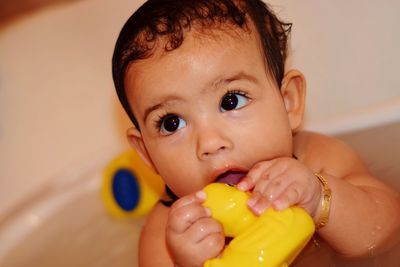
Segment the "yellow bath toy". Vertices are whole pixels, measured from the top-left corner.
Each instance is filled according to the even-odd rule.
[[[247,207],[247,202],[249,194],[238,190],[234,187],[220,183],[214,183],[204,187],[207,197],[203,205],[211,209],[212,213],[212,217],[221,223],[223,227],[225,236],[234,238],[224,250],[221,257],[209,260],[205,262],[204,267],[243,267],[241,266],[284,267],[289,266],[311,238],[315,230],[313,221],[306,211],[298,207],[292,207],[282,211],[276,211],[270,208],[260,216],[254,215]]]
[[[109,213],[116,217],[123,218],[128,218],[141,216],[146,214],[157,202],[164,191],[164,184],[160,177],[149,168],[145,164],[140,158],[135,151],[131,150],[120,155],[109,163],[104,170],[103,182],[101,190],[102,199],[106,208]]]

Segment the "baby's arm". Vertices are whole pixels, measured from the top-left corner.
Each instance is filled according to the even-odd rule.
[[[330,212],[329,223],[318,231],[319,235],[323,237],[335,250],[346,256],[356,256],[364,254],[377,252],[388,240],[395,233],[399,231],[400,223],[400,202],[399,193],[394,191],[370,174],[367,168],[351,148],[337,139],[317,134],[304,132],[295,137],[295,149],[304,151],[299,153],[299,160],[315,172],[319,172],[325,177],[332,192],[332,199]]]
[[[291,158],[279,158],[258,163],[253,168],[237,187],[243,190],[253,189],[253,194],[248,205],[257,213],[261,213],[267,207],[271,205],[275,208],[280,209],[297,204],[304,208],[318,221],[320,211],[321,185],[313,173],[319,173],[323,175],[332,191],[332,197],[329,221],[327,225],[319,229],[318,233],[338,252],[346,256],[357,256],[368,253],[370,249],[380,247],[400,226],[400,206],[399,195],[370,174],[362,162],[348,146],[336,139],[317,134],[304,132],[296,135],[294,142],[294,154],[298,157],[298,161]]]
[[[140,237],[139,248],[139,266],[142,267],[160,267],[158,266],[173,267],[174,264],[168,251],[166,245],[165,235],[165,231],[167,223],[169,208],[162,205],[163,204],[158,203],[148,216],[144,226]]]

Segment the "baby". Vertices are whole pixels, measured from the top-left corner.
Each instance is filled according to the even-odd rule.
[[[134,124],[127,132],[128,140],[148,165],[162,177],[168,187],[169,199],[163,199],[150,213],[141,235],[139,256],[140,266],[202,266],[206,260],[219,256],[225,245],[225,239],[221,225],[210,217],[210,211],[201,206],[206,197],[202,190],[208,183],[219,182],[234,185],[240,190],[252,192],[247,206],[258,216],[269,207],[279,210],[295,205],[302,207],[311,215],[317,227],[317,234],[341,255],[352,257],[367,254],[373,247],[377,252],[400,225],[400,206],[399,195],[370,174],[356,154],[345,144],[333,138],[301,130],[305,101],[306,80],[299,71],[285,69],[288,37],[291,25],[280,21],[266,4],[258,0],[150,0],[138,9],[127,21],[118,38],[113,57],[113,78],[120,101]]]

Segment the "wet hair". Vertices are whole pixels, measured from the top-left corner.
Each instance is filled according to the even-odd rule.
[[[149,0],[142,5],[126,22],[120,33],[116,43],[112,60],[112,71],[114,83],[120,102],[136,128],[139,129],[139,125],[129,104],[124,85],[124,80],[127,68],[133,62],[152,57],[161,47],[166,52],[179,48],[184,41],[186,34],[193,29],[202,33],[208,29],[212,30],[217,28],[219,30],[236,28],[248,31],[249,22],[253,24],[260,38],[267,68],[279,87],[284,76],[284,65],[287,53],[287,42],[291,27],[291,23],[285,23],[278,19],[269,7],[262,0]],[[230,26],[225,29],[223,26]]]

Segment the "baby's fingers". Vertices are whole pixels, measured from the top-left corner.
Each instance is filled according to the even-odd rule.
[[[290,188],[292,189],[289,189],[282,194],[275,200],[273,201],[272,205],[275,210],[283,210],[298,203],[299,201],[299,193],[296,189]]]
[[[198,245],[199,245],[199,250],[204,252],[206,254],[205,257],[207,259],[215,258],[219,255],[220,255],[225,245],[225,236],[221,233],[213,233],[208,235],[203,239],[202,239]]]
[[[184,197],[178,200],[171,208],[168,218],[168,222],[167,226],[170,231],[177,233],[182,233],[186,231],[191,225],[201,218],[206,217],[210,217],[211,213],[209,209],[203,207],[200,203],[204,200],[202,192]]]
[[[274,161],[273,160],[271,161],[264,161],[259,163],[255,165],[254,166],[242,180],[238,183],[237,188],[242,191],[248,191],[254,188],[255,186],[259,181],[259,180],[263,180],[267,181],[269,178],[269,173],[266,171],[273,165]]]
[[[263,181],[258,183],[254,188],[253,193],[248,202],[248,206],[257,214],[263,213],[266,209],[272,205],[275,209],[274,202],[279,200],[282,195],[292,183],[291,180],[287,179],[285,175],[280,175],[268,183]],[[282,202],[282,207],[284,204]]]
[[[201,243],[202,242],[210,236],[214,236],[214,234],[219,235],[222,237],[222,241],[224,241],[224,237],[222,225],[215,220],[210,217],[203,217],[198,220],[193,224],[190,227],[186,232],[188,235],[192,236],[192,240],[197,243]]]
[[[196,192],[191,194],[183,197],[177,200],[171,207],[170,213],[174,212],[174,211],[183,207],[187,205],[190,205],[194,203],[202,203],[206,198],[206,193],[203,191],[198,191]]]

